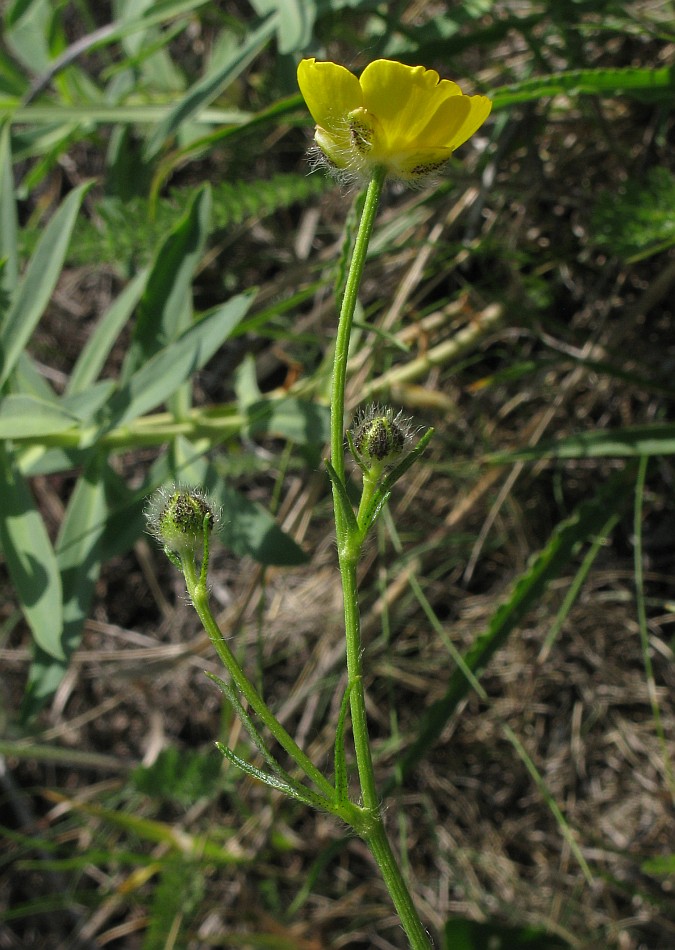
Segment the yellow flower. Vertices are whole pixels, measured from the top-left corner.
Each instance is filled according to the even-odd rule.
[[[358,177],[369,177],[376,166],[383,166],[391,177],[413,182],[442,168],[454,150],[475,133],[489,115],[492,103],[485,95],[465,96],[454,82],[439,78],[438,72],[419,66],[412,67],[391,60],[377,60],[367,65],[359,79],[344,67],[332,62],[318,62],[313,58],[300,61],[298,69],[298,84],[316,125],[315,143],[331,165]]]

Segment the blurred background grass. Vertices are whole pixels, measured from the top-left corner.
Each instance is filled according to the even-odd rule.
[[[426,456],[398,487],[361,568],[368,690],[379,783],[388,790],[390,828],[434,939],[455,948],[584,946],[663,950],[673,947],[673,576],[674,326],[673,9],[662,2],[339,2],[4,2],[0,49],[3,397],[0,406],[2,490],[0,944],[4,947],[105,947],[399,948],[404,941],[366,850],[332,821],[231,772],[213,746],[216,738],[255,756],[204,670],[219,671],[175,570],[143,535],[142,500],[156,485],[171,479],[207,484],[224,510],[223,544],[214,549],[210,583],[224,631],[283,723],[327,767],[344,684],[341,607],[323,455],[336,282],[355,196],[307,169],[311,124],[294,82],[300,56],[334,59],[357,71],[380,55],[423,64],[496,101],[490,124],[459,153],[445,178],[417,192],[387,189],[365,277],[349,389],[349,407],[385,400],[437,433]],[[196,333],[206,349],[196,371],[185,359]],[[466,681],[466,665],[481,677],[478,691]]]

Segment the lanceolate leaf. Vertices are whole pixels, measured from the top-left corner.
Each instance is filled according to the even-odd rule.
[[[61,640],[63,624],[61,581],[55,556],[47,531],[27,484],[4,445],[0,441],[0,480],[2,500],[2,515],[0,519],[0,540],[9,572],[26,618],[36,642],[49,657],[63,660],[64,654]]]
[[[493,90],[490,94],[494,110],[563,93],[571,95],[588,94],[611,96],[626,94],[642,97],[672,98],[675,87],[675,71],[671,66],[656,69],[625,67],[627,68],[572,70],[535,78]]]
[[[57,660],[38,649],[31,665],[22,712],[24,720],[29,720],[54,693],[66,672],[68,661],[72,653],[80,644],[83,625],[89,611],[102,560],[102,541],[107,525],[108,508],[105,495],[105,483],[102,472],[103,462],[99,457],[93,457],[78,480],[69,502],[56,545],[56,557],[63,597],[62,656]]]
[[[577,433],[554,442],[542,443],[531,449],[517,450],[513,452],[491,456],[489,461],[504,462],[538,460],[544,458],[555,458],[559,459],[605,457],[640,457],[646,455],[675,455],[675,426],[671,423],[627,427],[619,429],[591,430]]]
[[[144,289],[147,279],[147,271],[142,271],[122,291],[98,324],[79,356],[67,383],[66,392],[72,394],[87,390],[97,379],[114,344],[123,328],[128,321]]]
[[[123,379],[127,379],[149,359],[177,338],[192,323],[192,283],[194,271],[202,255],[208,232],[211,213],[211,191],[206,185],[195,194],[187,210],[159,247],[138,306],[138,315],[131,346],[124,363]]]
[[[14,182],[10,141],[10,123],[4,122],[0,128],[0,259],[5,260],[0,283],[0,322],[7,303],[3,296],[15,288],[18,277],[18,250],[16,204],[14,196]]]
[[[164,145],[166,141],[176,132],[180,125],[214,100],[250,63],[270,39],[276,28],[277,18],[272,14],[257,29],[250,33],[245,42],[224,62],[220,64],[191,87],[170,113],[156,128],[146,147],[146,159],[152,158]]]
[[[0,386],[4,384],[14,367],[49,301],[62,268],[71,234],[82,200],[89,186],[85,184],[70,193],[49,223],[14,294],[8,311],[0,329]]]
[[[192,325],[173,342],[163,348],[134,372],[113,397],[106,408],[105,429],[136,418],[166,401],[191,374],[204,366],[228,337],[232,330],[247,311],[254,297],[250,292],[233,298]]]

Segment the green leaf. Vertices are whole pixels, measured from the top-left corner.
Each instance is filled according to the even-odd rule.
[[[278,14],[277,41],[279,52],[283,55],[307,48],[311,41],[317,13],[316,4],[313,0],[253,0],[252,6],[260,16],[275,10]]]
[[[325,467],[335,493],[336,508],[338,508],[343,521],[351,535],[355,536],[359,533],[359,529],[353,507],[349,499],[346,487],[340,477],[335,470],[329,459],[325,459],[324,462]]]
[[[88,614],[101,565],[101,542],[107,528],[108,508],[102,471],[106,464],[100,456],[94,456],[78,479],[69,501],[56,544],[56,554],[63,588],[64,622],[63,641],[67,657],[80,644],[82,626]]]
[[[549,76],[539,77],[495,89],[489,93],[495,110],[564,93],[570,95],[590,94],[613,96],[627,94],[642,98],[671,99],[675,88],[675,67],[650,68],[626,67],[625,68],[593,69],[563,71]]]
[[[4,262],[0,283],[0,324],[7,307],[7,297],[17,286],[19,266],[18,257],[18,238],[17,215],[14,188],[14,180],[9,122],[3,122],[0,128],[0,257]]]
[[[66,389],[67,395],[87,391],[98,377],[120,333],[128,321],[144,290],[148,277],[148,271],[143,271],[136,276],[119,294],[89,338],[78,358],[69,377]]]
[[[50,25],[54,12],[50,0],[24,0],[24,2],[15,2],[7,17],[7,28],[4,32],[4,41],[17,59],[33,73],[40,72],[47,69],[51,58],[49,46]]]
[[[175,341],[192,324],[192,281],[195,270],[201,258],[208,233],[211,213],[211,194],[208,186],[204,186],[193,195],[186,211],[160,246],[154,259],[138,309],[138,315],[131,346],[126,356],[121,377],[126,380],[164,347]]]
[[[106,431],[114,426],[131,420],[149,411],[167,400],[190,375],[203,367],[208,360],[213,356],[248,310],[252,302],[253,293],[249,292],[233,298],[223,305],[207,314],[181,334],[174,342],[164,347],[132,374],[111,399],[107,408],[104,426]]]
[[[274,789],[283,793],[289,797],[315,808],[324,809],[328,807],[326,800],[302,786],[295,783],[291,784],[282,780],[276,776],[261,770],[247,762],[239,756],[231,749],[220,742],[216,742],[217,748],[229,761],[246,774]]]
[[[222,762],[213,749],[209,754],[188,749],[171,746],[161,751],[151,766],[139,766],[134,769],[130,777],[131,782],[138,791],[155,799],[172,802],[184,807],[189,807],[199,799],[212,798],[222,786],[221,770]]]
[[[530,449],[524,449],[509,453],[502,453],[490,456],[489,461],[501,464],[519,461],[531,461],[545,458],[568,459],[574,458],[623,457],[639,457],[647,455],[675,455],[675,425],[667,423],[636,426],[610,430],[594,430],[577,433],[554,442],[542,443]]]
[[[634,471],[632,467],[610,479],[592,499],[581,504],[570,517],[561,522],[554,530],[548,543],[538,554],[531,565],[514,586],[510,596],[496,611],[486,632],[480,636],[463,657],[466,667],[477,676],[483,671],[496,651],[501,648],[526,615],[541,599],[549,584],[559,576],[584,542],[602,530],[612,512],[621,510],[632,489]],[[471,684],[461,669],[456,669],[451,675],[444,695],[430,706],[424,715],[415,741],[407,750],[399,763],[400,776],[407,774],[437,740],[460,702],[471,689]]]
[[[0,540],[9,572],[19,597],[22,610],[37,644],[50,657],[64,659],[64,652],[61,640],[63,627],[62,589],[56,558],[44,523],[35,505],[30,489],[4,444],[0,443],[0,478],[3,515],[0,519]]]
[[[16,394],[6,396],[0,400],[0,439],[11,439],[32,438],[60,432],[75,427],[78,422],[77,416],[56,404],[33,396]]]
[[[306,563],[308,559],[304,552],[276,523],[273,517],[263,508],[230,487],[223,484],[219,487],[215,486],[209,490],[223,510],[223,524],[219,531],[219,536],[228,549],[240,556],[251,555],[258,563],[270,566],[295,566]]]
[[[9,309],[0,329],[0,387],[7,380],[49,301],[61,271],[71,234],[83,199],[89,185],[85,183],[70,193],[48,224],[22,279],[13,295]]]
[[[62,591],[63,607],[62,656],[57,660],[38,649],[31,665],[22,710],[24,720],[30,719],[55,692],[67,670],[68,660],[81,641],[82,629],[90,608],[102,561],[102,541],[107,528],[108,508],[105,495],[105,482],[102,474],[103,462],[99,457],[92,457],[78,480],[69,501],[56,544],[56,557]]]
[[[334,748],[334,780],[337,804],[341,805],[349,801],[348,778],[344,739],[344,735],[347,717],[349,713],[349,705],[351,690],[351,683],[345,690],[342,700],[340,711],[336,728]]]
[[[208,865],[199,856],[187,861],[183,855],[173,855],[162,860],[159,881],[152,891],[152,906],[148,915],[148,925],[143,938],[142,950],[166,950],[167,945],[178,947],[189,945],[189,936],[193,929],[192,924],[198,909],[203,903],[206,890],[206,877],[210,875]],[[170,933],[171,940],[166,939]]]
[[[241,73],[253,60],[270,39],[276,28],[277,16],[270,16],[256,29],[249,33],[244,43],[224,63],[218,63],[200,80],[189,89],[187,93],[158,125],[146,145],[144,159],[150,160],[164,147],[166,140],[175,134],[180,126],[219,96]]]
[[[248,432],[251,436],[265,434],[286,439],[301,445],[323,446],[329,440],[329,420],[330,416],[328,407],[295,397],[285,397],[278,399],[266,399],[253,402],[246,406],[246,413],[248,420]]]

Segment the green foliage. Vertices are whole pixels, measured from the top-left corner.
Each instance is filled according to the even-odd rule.
[[[214,797],[221,785],[222,762],[214,750],[210,755],[202,752],[180,750],[173,746],[161,751],[154,763],[150,766],[140,766],[133,771],[130,777],[131,784],[140,792],[158,801],[168,801],[187,808],[199,799]]]
[[[612,253],[628,261],[635,261],[666,250],[675,244],[675,175],[666,167],[655,167],[648,170],[644,177],[628,179],[620,191],[606,191],[599,196],[591,218],[592,239],[598,244],[605,247]]]
[[[94,205],[92,216],[81,216],[76,223],[67,255],[67,263],[78,266],[110,263],[124,274],[133,273],[146,264],[181,212],[189,206],[195,195],[195,189],[172,189],[168,196],[153,204],[147,196],[119,197],[104,197]],[[305,203],[326,189],[326,179],[319,176],[279,174],[268,180],[216,182],[211,186],[212,211],[209,230],[210,243],[217,239],[219,232],[229,232],[251,219],[265,217],[297,203]],[[30,226],[21,230],[21,257],[32,254],[42,228]]]
[[[164,950],[167,944],[167,935],[171,934],[178,946],[180,937],[188,928],[203,898],[205,890],[205,870],[199,862],[186,860],[181,857],[168,860],[163,862],[154,895],[150,916],[150,921],[142,944],[143,950]]]
[[[348,801],[352,770],[344,686],[329,664],[311,681],[313,655],[330,664],[335,609],[331,596],[316,619],[288,585],[296,617],[280,634],[267,628],[265,606],[286,589],[285,569],[323,578],[306,564],[317,540],[331,546],[322,455],[328,438],[326,354],[333,338],[332,281],[340,296],[354,232],[347,205],[360,199],[305,171],[311,124],[293,81],[299,56],[331,56],[356,69],[380,55],[426,63],[495,101],[478,151],[459,151],[448,181],[411,197],[391,189],[373,242],[353,356],[359,368],[355,401],[383,390],[436,434],[424,458],[376,507],[383,559],[361,579],[370,606],[364,648],[376,674],[368,684],[369,716],[377,714],[376,766],[395,786],[428,760],[402,817],[425,847],[410,848],[411,878],[444,872],[451,897],[487,923],[452,920],[443,934],[449,947],[564,947],[562,932],[586,945],[659,946],[673,912],[663,880],[674,868],[655,815],[673,788],[672,776],[648,743],[655,712],[641,694],[645,670],[627,660],[611,685],[602,648],[631,642],[633,589],[620,554],[640,533],[622,523],[636,458],[655,457],[644,493],[645,653],[655,664],[649,699],[668,707],[672,657],[658,625],[672,613],[672,283],[675,188],[670,152],[674,72],[666,57],[673,39],[670,11],[661,4],[472,2],[431,6],[356,0],[257,0],[249,5],[177,0],[99,4],[14,0],[3,5],[0,52],[0,495],[3,805],[28,802],[0,832],[9,905],[0,909],[10,942],[72,944],[90,927],[96,942],[120,941],[113,928],[146,924],[144,947],[187,944],[207,918],[228,926],[213,942],[308,947],[316,942],[396,941],[355,844],[322,818],[315,827],[265,785],[259,750],[228,734],[225,754],[248,774],[226,809],[219,809],[223,758],[171,744],[150,768],[135,768],[145,749],[147,715],[126,710],[140,693],[151,706],[191,688],[170,669],[141,662],[111,676],[105,643],[174,645],[185,634],[180,595],[143,544],[145,498],[157,488],[183,482],[205,487],[221,510],[219,604],[262,577],[257,615],[248,601],[228,629],[236,649],[256,657],[266,694],[333,765],[339,801]],[[494,673],[479,714],[521,689],[513,671],[538,637],[546,644],[573,641],[554,673],[556,697],[536,697],[512,718],[543,778],[554,783],[564,770],[551,750],[565,729],[575,757],[555,796],[595,876],[592,889],[567,865],[542,888],[557,935],[518,925],[544,919],[538,884],[558,862],[556,831],[536,829],[542,852],[524,854],[528,824],[553,810],[540,785],[508,788],[485,806],[451,812],[454,798],[487,782],[496,750],[470,720],[465,749],[456,722],[476,678]],[[428,568],[425,589],[445,627],[457,619],[464,670],[445,661],[405,580],[419,564]],[[586,760],[584,746],[622,700],[641,730],[638,742],[610,740]],[[230,895],[262,893],[267,876],[283,918],[256,931]],[[302,544],[279,526],[277,514],[289,484],[308,498]],[[518,826],[494,870],[480,849],[510,820]],[[386,498],[399,509],[406,548],[400,557],[388,547]],[[644,777],[637,836],[619,782]],[[155,574],[171,606],[171,631],[144,578]],[[578,652],[595,670],[587,688],[568,682]],[[606,797],[599,823],[584,800],[598,784]],[[497,650],[504,650],[513,679],[501,696]],[[547,618],[551,600],[575,578],[558,617]],[[166,731],[196,712],[188,702],[174,709]],[[450,847],[475,822],[482,843]],[[337,721],[337,743],[321,746],[323,722]],[[482,330],[489,305],[499,306],[504,319]],[[599,603],[585,628],[569,617]],[[614,627],[604,617],[619,601],[626,609]],[[318,852],[342,860],[338,879],[327,865]],[[273,851],[281,839],[294,848],[292,861]],[[274,371],[272,388],[259,382],[268,359]],[[522,878],[490,894],[516,867]],[[294,788],[295,776],[272,777],[277,787]],[[141,564],[143,583],[122,584]],[[200,798],[210,811],[185,816]],[[585,587],[597,558],[601,579]],[[339,484],[346,511],[353,486]],[[290,681],[302,669],[299,695]]]

